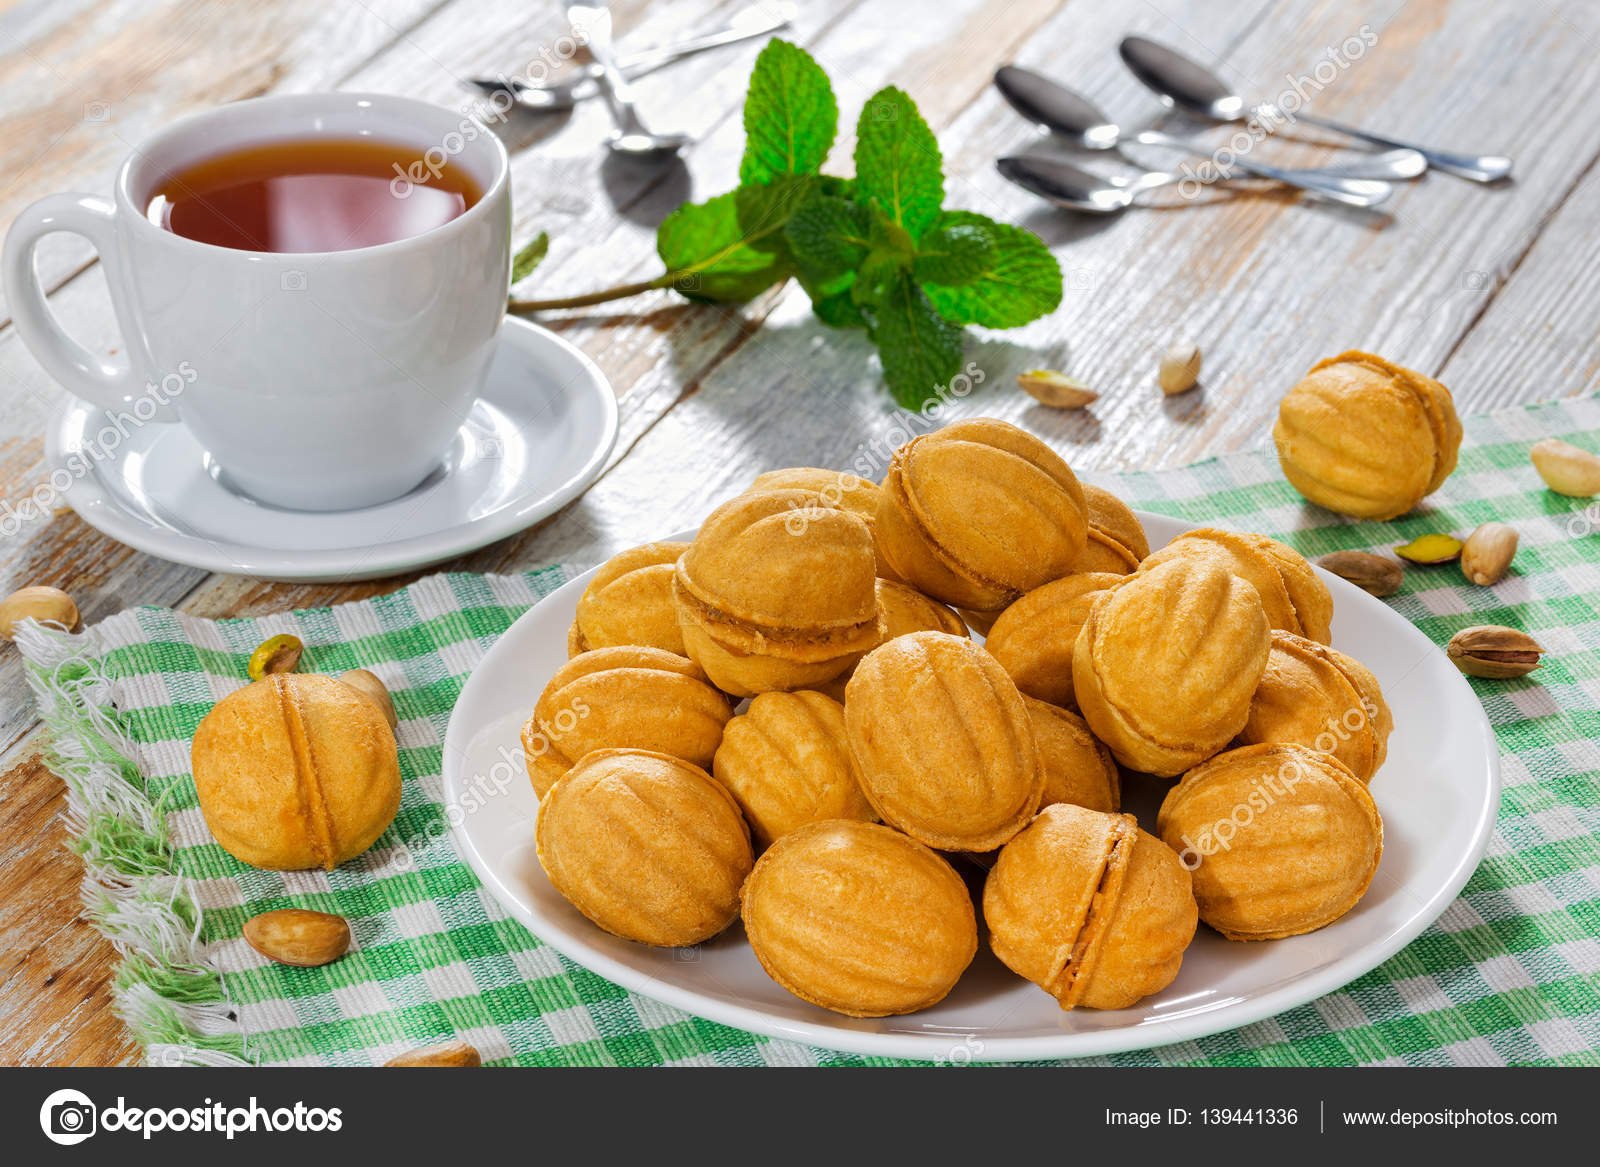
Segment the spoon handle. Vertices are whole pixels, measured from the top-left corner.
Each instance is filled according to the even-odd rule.
[[[1392,196],[1393,187],[1385,181],[1334,177],[1303,171],[1289,171],[1237,158],[1224,170],[1236,170],[1296,187],[1330,200],[1358,207],[1372,207]],[[1131,138],[1141,144],[1166,148],[1192,156],[1197,152],[1194,145],[1155,131],[1142,131]]]
[[[587,47],[600,71],[597,80],[601,94],[608,107],[617,130],[621,135],[647,135],[648,131],[637,113],[633,103],[631,87],[618,65],[613,47],[611,34],[612,16],[606,7],[597,5],[592,7],[573,6],[568,9],[569,19],[586,34]]]
[[[1386,148],[1412,149],[1422,154],[1430,167],[1481,183],[1490,183],[1509,177],[1513,165],[1512,158],[1498,155],[1463,155],[1433,150],[1370,133],[1348,125],[1301,112],[1296,115],[1297,120],[1337,132],[1358,140]]]

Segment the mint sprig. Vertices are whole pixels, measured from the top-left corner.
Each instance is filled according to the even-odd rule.
[[[804,49],[773,39],[757,58],[744,110],[746,141],[738,189],[701,203],[682,205],[658,229],[657,250],[666,270],[656,278],[571,298],[510,301],[513,312],[585,306],[664,287],[701,302],[741,303],[792,277],[806,290],[818,318],[833,328],[865,328],[878,349],[886,383],[899,404],[920,409],[961,371],[963,327],[1014,328],[1055,310],[1063,292],[1060,265],[1032,233],[969,211],[945,211],[942,160],[935,137],[907,93],[890,86],[867,100],[857,125],[854,180],[819,173],[837,134],[838,106],[825,73]],[[518,255],[518,280],[530,272],[544,251],[537,241]]]

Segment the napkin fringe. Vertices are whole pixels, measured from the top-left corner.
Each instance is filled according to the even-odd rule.
[[[151,797],[113,702],[113,683],[102,667],[94,630],[73,634],[29,620],[20,625],[15,637],[24,660],[27,679],[50,737],[46,761],[67,786],[66,824],[85,869],[80,891],[86,917],[117,949],[122,959],[111,985],[114,1009],[144,1049],[148,1065],[248,1065],[238,1011],[227,999],[221,975],[206,961],[201,912],[175,863],[161,799]]]

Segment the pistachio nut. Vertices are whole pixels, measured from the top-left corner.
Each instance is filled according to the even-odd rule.
[[[391,729],[397,728],[397,717],[391,696],[381,679],[367,669],[352,669],[341,674],[338,678],[341,682],[355,689],[375,702],[384,715]]]
[[[1450,534],[1437,533],[1422,535],[1408,543],[1395,546],[1395,553],[1401,558],[1418,565],[1432,566],[1454,561],[1459,558],[1463,547],[1463,542]]]
[[[1447,655],[1460,671],[1471,676],[1494,679],[1506,679],[1524,676],[1540,666],[1544,650],[1527,632],[1504,626],[1482,625],[1462,629],[1453,636],[1447,646]]]
[[[1326,554],[1314,561],[1321,567],[1375,596],[1382,597],[1392,595],[1401,588],[1403,580],[1403,569],[1398,562],[1383,556],[1356,550],[1342,550]]]
[[[1019,375],[1017,379],[1019,385],[1041,404],[1055,408],[1070,409],[1082,408],[1097,399],[1099,395],[1082,382],[1066,374],[1052,370],[1033,370]]]
[[[242,929],[245,940],[259,953],[279,963],[299,967],[316,967],[330,963],[344,954],[352,940],[348,922],[338,915],[303,909],[281,909],[260,914],[247,921]]]
[[[416,1067],[449,1068],[477,1067],[482,1065],[481,1056],[476,1048],[465,1042],[454,1041],[427,1046],[398,1055],[383,1064],[387,1067]]]
[[[1565,441],[1553,438],[1540,441],[1530,449],[1530,458],[1540,477],[1551,490],[1567,496],[1585,498],[1600,494],[1600,456]]]
[[[1507,524],[1491,521],[1481,525],[1473,531],[1463,545],[1460,562],[1463,573],[1471,583],[1481,586],[1492,586],[1504,578],[1515,556],[1519,540],[1518,532]]]
[[[1179,343],[1168,348],[1161,358],[1158,373],[1158,382],[1165,395],[1171,396],[1187,391],[1197,383],[1202,363],[1201,350],[1193,344]]]
[[[30,618],[46,624],[57,624],[69,631],[75,631],[79,622],[79,613],[72,598],[65,592],[57,588],[44,586],[29,586],[19,590],[0,602],[0,637],[10,640],[14,637],[16,625],[22,620]]]
[[[263,641],[253,652],[248,662],[247,671],[251,680],[260,680],[269,674],[294,672],[297,668],[304,649],[303,641],[291,634],[280,634]]]

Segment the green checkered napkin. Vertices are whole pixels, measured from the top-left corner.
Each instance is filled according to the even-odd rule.
[[[114,988],[119,1008],[154,1063],[377,1064],[405,1048],[455,1037],[473,1043],[490,1062],[512,1064],[883,1064],[735,1031],[626,992],[566,960],[507,917],[458,855],[441,819],[441,745],[452,704],[475,663],[515,617],[570,576],[553,567],[516,577],[437,576],[374,600],[253,620],[206,621],[151,607],[125,611],[75,638],[33,626],[21,638],[42,714],[54,733],[56,769],[68,782],[70,821],[87,866],[83,892],[89,916],[126,954]],[[1262,453],[1228,456],[1174,471],[1123,475],[1114,485],[1135,507],[1282,536],[1310,556],[1341,548],[1380,548],[1435,529],[1467,530],[1490,518],[1511,522],[1522,534],[1516,574],[1490,590],[1465,585],[1453,569],[1408,572],[1406,590],[1389,601],[1439,644],[1470,623],[1504,623],[1529,629],[1550,651],[1536,681],[1475,682],[1503,748],[1504,799],[1488,856],[1443,918],[1385,965],[1329,996],[1247,1028],[1156,1050],[1098,1059],[1105,1064],[1600,1064],[1600,540],[1600,509],[1544,491],[1526,457],[1533,440],[1557,434],[1594,447],[1600,399],[1591,398],[1470,419],[1459,469],[1425,511],[1390,524],[1350,523],[1304,505]],[[213,842],[198,811],[187,756],[192,731],[217,698],[244,684],[248,653],[268,635],[290,630],[307,642],[303,670],[329,673],[360,666],[375,670],[395,695],[404,790],[397,821],[369,853],[333,872],[263,872],[238,863]],[[353,952],[325,969],[287,969],[262,960],[239,937],[249,916],[289,905],[334,911],[352,922]]]

